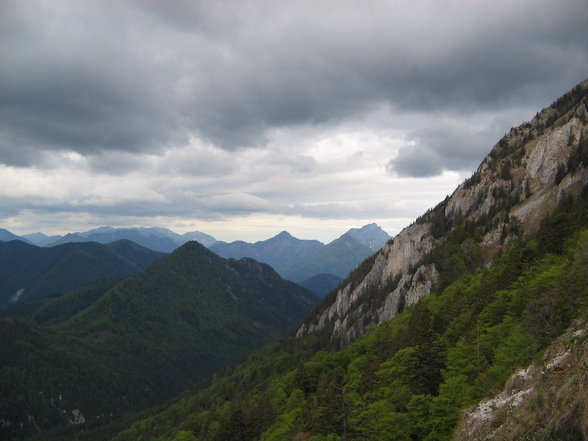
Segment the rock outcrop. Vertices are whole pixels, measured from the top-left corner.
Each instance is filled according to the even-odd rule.
[[[494,440],[549,439],[588,439],[588,397],[585,392],[588,387],[588,322],[579,320],[548,348],[542,362],[517,371],[510,379],[502,392],[491,399],[485,400],[464,412],[454,438],[458,441]]]
[[[513,129],[497,143],[472,176],[458,187],[453,194],[402,231],[349,276],[336,292],[329,294],[310,317],[306,319],[297,331],[297,336],[327,333],[334,347],[344,347],[372,327],[395,316],[405,308],[414,304],[441,283],[439,263],[432,256],[439,255],[448,244],[449,237],[459,228],[469,228],[475,238],[458,244],[462,249],[479,254],[478,266],[487,265],[501,252],[536,231],[541,223],[568,194],[581,192],[588,181],[588,81],[584,81],[549,107],[538,113],[532,121]],[[586,163],[576,159],[586,154]]]

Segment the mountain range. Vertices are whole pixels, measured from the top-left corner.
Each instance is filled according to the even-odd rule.
[[[5,229],[0,229],[0,242],[6,241],[17,240],[42,247],[50,247],[67,243],[94,242],[106,244],[121,240],[130,240],[146,248],[165,253],[169,253],[189,241],[195,240],[208,247],[218,241],[212,235],[197,231],[178,234],[166,228],[148,228],[144,227],[130,228],[115,228],[108,225],[83,232],[68,233],[62,236],[58,235],[49,236],[40,232],[32,233],[18,236]]]
[[[58,433],[70,424],[95,423],[165,401],[192,384],[243,358],[251,351],[295,326],[319,300],[315,296],[293,283],[282,280],[269,266],[246,258],[239,260],[222,259],[196,242],[191,241],[154,263],[141,275],[116,282],[106,282],[90,285],[65,295],[43,299],[24,308],[12,310],[7,318],[0,320],[0,432],[5,437],[18,432],[22,423],[31,436],[37,431]],[[83,245],[67,244],[59,247]]]
[[[219,242],[211,246],[210,249],[221,257],[238,259],[244,257],[249,257],[272,266],[279,274],[284,274],[291,266],[312,256],[325,246],[317,240],[302,240],[294,237],[285,231],[283,231],[272,238],[254,243],[250,243],[243,241],[236,241],[229,243]]]
[[[46,246],[59,240],[62,236],[56,235],[49,236],[45,234],[40,232],[33,233],[27,234],[17,237],[17,240],[27,241],[32,244],[39,246]]]
[[[327,245],[315,240],[299,240],[285,231],[267,240],[251,243],[240,241],[229,243],[217,241],[214,237],[198,231],[185,233],[181,235],[165,228],[126,228],[102,227],[79,233],[69,233],[63,236],[48,236],[42,233],[34,233],[21,236],[17,236],[6,230],[0,230],[0,240],[19,240],[40,246],[53,247],[65,244],[94,242],[108,244],[122,240],[128,240],[150,249],[168,253],[190,240],[196,240],[224,258],[236,258],[249,257],[272,266],[282,277],[300,284],[321,297],[337,287],[338,283],[352,271],[359,263],[385,244],[391,237],[374,223],[359,228],[353,228]],[[55,279],[47,288],[59,285],[59,281]],[[71,290],[81,285],[63,284]],[[25,301],[33,297],[24,296],[21,300]],[[28,267],[31,274],[36,273]],[[14,284],[8,284],[12,290]]]
[[[373,222],[360,228],[353,228],[334,241],[326,245],[316,240],[301,240],[284,231],[269,239],[253,243],[238,241],[229,243],[218,241],[212,236],[198,231],[185,233],[181,235],[165,228],[124,228],[102,227],[80,233],[69,233],[63,236],[48,236],[41,233],[33,233],[18,237],[6,230],[0,231],[0,240],[20,240],[40,246],[54,246],[68,243],[95,242],[106,244],[121,240],[129,240],[149,249],[168,253],[190,240],[196,240],[224,258],[236,258],[249,257],[272,266],[278,273],[289,280],[302,284],[307,279],[320,274],[328,274],[342,279],[363,260],[385,244],[391,237]],[[333,277],[326,277],[323,282],[323,287],[316,293],[322,295],[336,287]]]
[[[308,258],[288,268],[284,275],[285,278],[298,282],[303,283],[308,279],[319,274],[329,274],[334,275],[340,278],[344,278],[365,259],[374,253],[374,250],[367,244],[353,237],[350,233],[346,233],[328,244],[315,254]]]

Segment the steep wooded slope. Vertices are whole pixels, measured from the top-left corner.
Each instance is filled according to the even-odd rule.
[[[371,327],[395,316],[406,307],[412,305],[435,289],[441,289],[460,275],[488,264],[498,255],[518,241],[532,235],[538,228],[541,222],[567,194],[577,194],[588,180],[588,112],[588,81],[585,81],[540,113],[530,122],[513,129],[498,142],[473,175],[456,189],[452,195],[402,231],[377,254],[362,264],[337,291],[326,297],[316,310],[297,331],[299,337],[311,334],[327,335],[334,346],[345,346]]]

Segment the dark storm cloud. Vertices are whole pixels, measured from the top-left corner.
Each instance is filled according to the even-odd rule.
[[[106,151],[145,152],[185,144],[191,135],[227,150],[248,146],[264,146],[274,129],[309,124],[340,124],[385,104],[395,113],[414,112],[432,115],[447,113],[460,115],[515,105],[536,110],[581,80],[588,70],[588,7],[585,0],[567,0],[468,2],[386,2],[382,1],[300,2],[253,1],[233,2],[186,1],[26,2],[5,0],[0,7],[0,162],[21,166],[40,161],[42,151],[62,150],[91,155]],[[403,174],[432,175],[455,163],[456,156],[464,154],[462,163],[469,165],[479,146],[469,151],[453,130],[440,128],[434,133],[414,133],[416,151],[438,161],[424,168],[415,163],[415,151],[403,150],[390,167]]]
[[[131,41],[118,28],[114,33],[106,20],[107,11],[90,7],[85,11],[73,2],[20,2],[6,1],[0,7],[1,25],[0,52],[3,67],[0,71],[0,130],[2,134],[0,149],[0,160],[10,164],[20,165],[38,161],[40,157],[27,154],[26,149],[74,151],[84,154],[105,150],[143,151],[178,140],[177,121],[166,113],[166,106],[157,83],[151,83],[149,64],[133,50]],[[6,153],[16,149],[23,149],[24,155],[20,158]]]

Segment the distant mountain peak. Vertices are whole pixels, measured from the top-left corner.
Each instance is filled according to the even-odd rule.
[[[218,242],[217,239],[210,235],[199,231],[193,231],[191,232],[184,233],[181,237],[186,240],[195,240],[199,242],[204,246],[209,247],[214,244]]]
[[[37,233],[33,233],[27,234],[22,236],[35,245],[40,246],[46,246],[46,245],[56,241],[61,238],[61,236],[55,235],[49,236],[40,232],[35,232]]]
[[[385,232],[380,226],[375,223],[371,223],[359,228],[352,228],[344,234],[351,236],[367,245],[371,249],[375,251],[383,246],[391,237],[388,233]]]
[[[58,245],[65,244],[63,243],[79,242],[83,242],[88,241],[87,239],[82,236],[78,233],[67,233],[67,234],[55,241],[47,244],[48,247],[52,247]]]
[[[264,241],[256,242],[259,244],[273,244],[277,242],[288,243],[301,243],[305,241],[292,235],[284,230],[279,233],[271,238]]]

